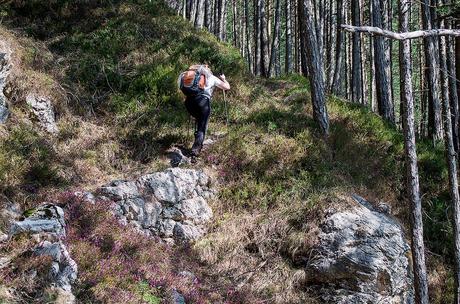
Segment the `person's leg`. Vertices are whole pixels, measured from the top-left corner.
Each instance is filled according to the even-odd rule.
[[[196,156],[199,154],[202,148],[207,128],[209,118],[210,114],[210,103],[209,98],[204,96],[200,96],[197,100],[197,104],[199,108],[199,114],[196,118],[196,126],[195,141],[192,147],[192,154]]]

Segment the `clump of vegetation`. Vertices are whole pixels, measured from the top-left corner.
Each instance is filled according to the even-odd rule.
[[[88,203],[71,193],[64,193],[59,198],[62,206],[66,208],[67,236],[66,240],[71,254],[79,266],[79,282],[76,287],[76,296],[83,302],[122,303],[162,303],[171,297],[172,290],[176,290],[183,295],[188,303],[211,303],[222,302],[223,296],[231,303],[244,303],[247,298],[242,294],[232,292],[227,286],[223,285],[220,290],[211,290],[207,282],[199,277],[200,272],[187,247],[172,247],[149,237],[141,235],[133,229],[120,224],[111,211],[110,202],[106,201],[98,201],[94,204]],[[196,280],[179,274],[183,270],[193,271],[197,276]]]
[[[40,136],[32,127],[25,125],[20,125],[13,128],[7,137],[0,138],[0,178],[1,190],[7,193],[18,186],[25,187],[30,191],[42,186],[53,185],[58,185],[62,182],[59,177],[54,163],[55,155],[50,143],[44,138]]]
[[[33,249],[38,243],[31,239],[29,235],[23,234],[18,234],[8,242],[0,242],[0,256],[7,259],[2,261],[3,264],[0,270],[0,274],[2,278],[2,286],[5,290],[0,290],[0,302],[5,303],[15,303],[21,299],[26,299],[30,303],[41,303],[50,301],[47,293],[48,283],[47,285],[49,271],[52,261],[51,257],[47,256],[38,256],[34,254]]]

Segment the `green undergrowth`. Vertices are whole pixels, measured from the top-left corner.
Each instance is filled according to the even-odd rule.
[[[187,132],[188,119],[176,81],[178,74],[192,63],[208,63],[216,73],[225,73],[233,88],[225,95],[216,90],[213,100],[209,136],[218,141],[204,150],[201,164],[216,169],[219,183],[218,201],[212,206],[216,216],[210,234],[187,253],[196,257],[192,264],[205,280],[199,287],[199,295],[184,287],[183,291],[190,300],[201,303],[244,302],[236,296],[224,298],[227,286],[241,286],[242,293],[251,296],[251,303],[257,300],[278,303],[314,303],[304,288],[297,288],[298,273],[306,261],[325,207],[343,202],[342,196],[357,193],[373,202],[384,201],[392,206],[392,211],[408,229],[409,208],[404,191],[404,150],[401,132],[364,107],[330,97],[327,104],[331,122],[329,138],[324,139],[312,118],[308,80],[296,74],[282,79],[264,80],[246,75],[244,63],[237,50],[219,42],[209,33],[194,28],[159,1],[41,1],[13,1],[11,5],[0,9],[4,26],[18,29],[50,52],[47,60],[36,56],[34,48],[26,50],[32,66],[62,84],[68,98],[66,113],[59,118],[60,135],[53,140],[26,124],[8,125],[7,136],[0,136],[0,180],[3,194],[20,189],[33,194],[36,188],[60,188],[84,184],[94,186],[125,175],[138,175],[140,170],[151,171],[164,167],[164,151],[173,145],[191,145],[191,135]],[[81,281],[75,290],[80,301],[109,302],[112,294],[122,301],[157,303],[167,296],[177,278],[174,260],[167,260],[175,254],[182,254],[143,238],[136,240],[121,227],[106,225],[109,215],[99,207],[73,208],[72,221],[78,224],[70,230],[70,247],[79,267]],[[427,246],[431,252],[442,256],[441,263],[452,259],[452,233],[447,186],[447,173],[442,146],[419,140],[418,149]],[[251,285],[244,281],[249,269],[258,269]],[[126,276],[117,276],[116,267],[121,267]],[[101,261],[107,266],[102,272],[96,267]],[[216,288],[216,301],[207,296]],[[158,264],[159,269],[147,268],[147,264]],[[161,282],[155,279],[160,274],[164,277]],[[226,104],[229,116],[227,125]]]

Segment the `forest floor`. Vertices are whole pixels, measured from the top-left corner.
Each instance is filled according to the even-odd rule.
[[[233,88],[225,96],[229,106],[228,125],[222,92],[215,91],[208,137],[217,141],[204,150],[196,167],[207,167],[215,172],[219,190],[217,199],[210,203],[215,215],[208,235],[191,246],[172,248],[141,238],[132,244],[133,233],[112,228],[107,209],[82,207],[72,218],[80,229],[90,228],[139,251],[131,266],[138,270],[147,264],[158,264],[156,286],[149,285],[144,277],[118,276],[116,271],[102,272],[93,265],[110,253],[110,263],[122,263],[124,252],[104,252],[104,244],[94,245],[90,240],[75,238],[70,240],[69,247],[79,266],[79,282],[76,288],[77,299],[84,302],[108,302],[116,296],[125,301],[156,303],[174,287],[192,301],[225,302],[315,303],[308,289],[298,287],[302,279],[302,260],[314,243],[322,211],[332,204],[339,204],[342,194],[356,193],[373,202],[383,201],[390,205],[394,215],[408,228],[408,210],[404,192],[403,137],[398,130],[387,124],[365,107],[330,97],[327,104],[331,123],[330,137],[324,141],[312,118],[308,81],[297,75],[271,80],[255,78],[244,73],[245,66],[237,51],[217,41],[211,34],[196,30],[157,1],[115,1],[109,6],[90,6],[79,17],[45,16],[40,5],[25,11],[34,12],[29,15],[11,13],[0,30],[19,50],[21,75],[33,75],[18,78],[24,86],[31,85],[62,93],[55,104],[60,132],[55,138],[33,128],[19,95],[9,123],[0,127],[0,155],[9,155],[8,159],[0,159],[1,194],[6,199],[20,202],[24,210],[47,200],[60,199],[79,205],[69,193],[82,190],[91,191],[113,179],[132,178],[169,167],[165,153],[173,146],[189,146],[188,117],[175,81],[179,73],[191,63],[206,62],[216,71],[224,72]],[[450,264],[452,232],[446,212],[447,200],[447,175],[441,147],[433,147],[429,142],[419,142],[419,159],[424,206],[432,303],[441,303],[453,287]],[[174,274],[180,266],[193,272],[199,279],[195,291],[186,288],[186,283]],[[437,287],[449,281],[449,291]]]

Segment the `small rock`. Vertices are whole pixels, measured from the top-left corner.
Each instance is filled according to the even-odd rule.
[[[135,182],[122,180],[116,180],[107,185],[100,188],[99,190],[99,194],[105,195],[112,199],[116,201],[132,198],[135,198],[140,196],[138,188]]]
[[[179,276],[189,279],[193,282],[198,278],[191,272],[186,270],[182,271],[181,270],[178,274]]]
[[[80,193],[79,191],[74,193],[77,197],[81,198],[83,201],[88,203],[95,204],[96,202],[96,197],[90,192],[85,191],[81,192]]]
[[[198,239],[199,237],[203,235],[203,231],[199,228],[197,226],[178,223],[174,226],[173,234],[175,238],[175,239],[186,242]]]
[[[191,162],[190,158],[184,155],[181,149],[177,148],[178,147],[174,147],[167,151],[167,156],[170,160],[170,163],[172,167],[177,167],[190,164]]]
[[[215,143],[215,140],[211,139],[207,139],[203,141],[203,145],[206,146],[211,145]]]

